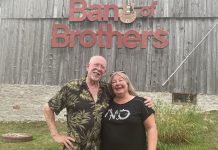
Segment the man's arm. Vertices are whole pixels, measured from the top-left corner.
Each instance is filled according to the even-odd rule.
[[[152,108],[153,108],[154,105],[152,101],[151,97],[146,96],[142,97],[145,99],[144,103],[147,107]]]
[[[49,106],[48,103],[46,103],[43,108],[43,110],[45,118],[46,121],[52,137],[55,141],[56,142],[59,144],[64,145],[69,149],[71,150],[73,147],[72,143],[70,142],[72,141],[76,141],[71,137],[63,135],[60,135],[57,130],[55,122],[55,115],[53,111]]]

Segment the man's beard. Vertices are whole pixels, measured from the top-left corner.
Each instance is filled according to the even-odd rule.
[[[93,83],[94,84],[98,84],[101,79],[102,78],[97,77],[93,77],[93,81],[92,79]]]

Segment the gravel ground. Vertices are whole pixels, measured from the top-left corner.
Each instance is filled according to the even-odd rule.
[[[17,85],[5,84],[1,84],[0,87],[0,121],[39,121],[44,120],[42,109],[43,105],[61,88],[59,86],[55,86],[33,85]],[[198,95],[197,96],[197,103],[196,105],[203,111],[218,110],[218,96],[216,95],[204,95],[200,94]],[[153,101],[155,102],[159,100],[167,103],[172,104],[172,97],[171,93],[151,92],[137,92],[142,96],[144,95],[152,97]],[[57,119],[61,120],[65,120],[64,114],[66,114],[66,111],[62,111],[57,117]]]

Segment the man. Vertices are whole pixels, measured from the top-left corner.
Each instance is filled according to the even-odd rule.
[[[101,81],[100,81],[106,72],[107,63],[105,58],[101,56],[93,56],[90,60],[86,67],[87,72],[87,76],[79,80],[74,80],[69,82],[64,86],[61,89],[54,97],[50,99],[43,109],[45,117],[47,123],[53,139],[58,143],[64,145],[64,149],[83,150],[98,150],[99,148],[100,141],[101,119],[103,111],[108,107],[108,101],[112,98],[108,90],[107,84]],[[59,134],[56,128],[55,121],[55,117],[54,112],[57,116],[62,109],[66,108],[67,112],[68,136]],[[145,102],[149,102],[145,105],[152,105],[150,98]]]

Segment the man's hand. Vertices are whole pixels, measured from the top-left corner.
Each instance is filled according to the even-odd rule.
[[[144,102],[147,107],[152,108],[153,108],[154,105],[151,98],[152,97],[144,96],[145,101]]]
[[[68,150],[72,150],[73,149],[73,145],[71,141],[76,142],[74,141],[76,140],[71,137],[63,135],[55,134],[57,135],[54,135],[52,136],[56,143],[57,142],[59,144],[64,145],[65,145],[65,146]]]
[[[73,145],[72,142],[76,142],[74,141],[76,140],[71,137],[63,135],[60,135],[57,130],[55,122],[55,118],[54,111],[49,107],[48,103],[46,103],[43,108],[44,115],[46,120],[46,122],[48,126],[52,137],[58,144],[65,145],[65,146],[68,150],[72,150],[73,149]]]

